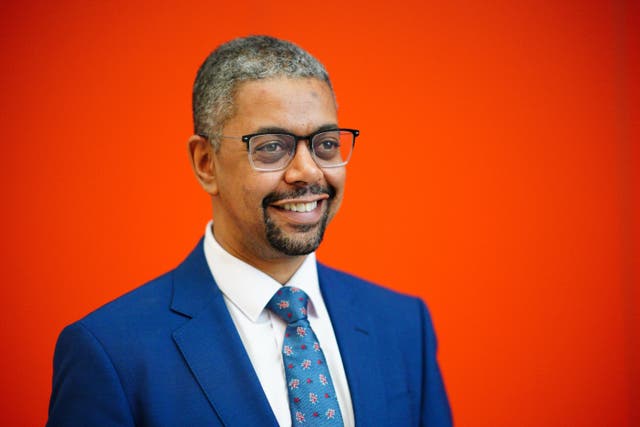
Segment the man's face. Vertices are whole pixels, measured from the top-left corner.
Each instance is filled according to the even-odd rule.
[[[236,256],[247,261],[257,260],[261,261],[288,256],[303,255],[314,251],[321,242],[326,224],[336,213],[342,200],[345,178],[345,167],[322,169],[316,165],[305,141],[300,141],[294,158],[284,170],[269,172],[255,171],[250,164],[245,143],[238,138],[222,138],[220,148],[213,157],[218,192],[212,195],[215,222],[214,234],[223,247]],[[273,78],[241,83],[234,94],[234,114],[224,127],[222,134],[226,136],[239,136],[266,131],[282,131],[300,135],[307,135],[327,126],[337,127],[336,107],[331,91],[326,83],[314,78]]]

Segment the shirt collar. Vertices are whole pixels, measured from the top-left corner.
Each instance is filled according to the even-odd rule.
[[[231,255],[217,242],[212,233],[213,221],[209,221],[205,230],[204,249],[206,260],[216,283],[224,296],[248,318],[254,323],[265,319],[266,314],[264,308],[276,291],[281,287],[280,283],[260,270]],[[321,301],[317,272],[315,253],[308,254],[304,261],[285,286],[293,286],[303,290],[309,296],[309,316],[316,316],[315,305]]]

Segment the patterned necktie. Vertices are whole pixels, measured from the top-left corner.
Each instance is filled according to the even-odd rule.
[[[292,287],[282,287],[269,301],[267,308],[284,320],[287,324],[283,345],[283,358],[289,397],[289,404],[293,425],[328,426],[342,426],[343,422],[334,388],[323,352],[307,318],[307,307],[308,297],[302,290]]]

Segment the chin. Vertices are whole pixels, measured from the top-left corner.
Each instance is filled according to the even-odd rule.
[[[320,223],[311,225],[300,225],[296,226],[297,232],[285,232],[271,221],[267,221],[266,234],[268,242],[273,248],[282,253],[289,256],[299,256],[306,255],[315,251],[323,240],[327,222],[327,217],[326,215]]]

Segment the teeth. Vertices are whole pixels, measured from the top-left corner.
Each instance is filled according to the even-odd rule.
[[[313,210],[317,207],[317,201],[313,201],[315,202],[303,203],[286,203],[281,207],[285,210],[297,212],[309,212]]]

